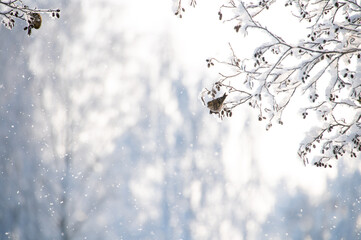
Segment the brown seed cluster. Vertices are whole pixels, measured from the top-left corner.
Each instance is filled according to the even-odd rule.
[[[7,28],[11,30],[14,26],[15,24],[15,20],[12,18],[10,18],[9,21],[2,20],[2,24]]]
[[[176,17],[177,16],[179,16],[179,18],[182,18],[182,12],[185,12],[185,9],[183,8],[181,8],[179,9],[175,12]]]
[[[327,164],[320,161],[316,162],[313,164],[317,167],[321,167],[328,168],[326,167],[332,168],[332,165],[331,164]]]
[[[214,62],[213,64],[212,59],[206,59],[208,69],[209,68],[212,66],[214,66]]]

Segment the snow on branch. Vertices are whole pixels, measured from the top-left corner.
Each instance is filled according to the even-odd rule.
[[[288,43],[268,29],[259,19],[263,12],[272,8],[276,0],[264,0],[252,3],[237,2],[232,0],[220,7],[218,14],[220,20],[234,23],[234,31],[245,33],[254,29],[262,32],[271,40],[255,49],[253,59],[240,59],[230,44],[230,58],[226,60],[211,58],[207,59],[207,66],[225,69],[219,74],[219,78],[213,84],[211,88],[205,88],[201,93],[201,99],[207,108],[205,97],[213,99],[220,92],[228,94],[223,104],[223,109],[216,113],[221,119],[231,116],[232,110],[242,104],[247,104],[258,111],[260,121],[266,121],[266,130],[270,129],[274,123],[283,124],[282,115],[294,99],[300,99],[307,104],[300,112],[300,117],[305,118],[310,114],[318,115],[318,121],[301,144],[298,153],[305,165],[311,163],[319,167],[331,167],[330,160],[339,159],[345,156],[360,159],[361,153],[361,47],[361,6],[355,1],[340,1],[336,0],[322,1],[315,0],[307,1],[294,0],[286,1],[285,5],[300,22],[305,21],[311,26],[308,35],[297,44]]]
[[[39,29],[42,23],[42,19],[41,14],[47,13],[51,15],[51,17],[56,18],[60,18],[60,9],[43,9],[31,8],[23,3],[21,0],[0,0],[0,16],[2,16],[2,20],[1,23],[7,28],[11,30],[14,27],[16,19],[23,21],[27,23],[27,25],[24,29],[28,35],[31,35],[33,29]]]

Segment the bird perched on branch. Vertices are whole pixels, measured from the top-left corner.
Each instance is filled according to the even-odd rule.
[[[226,99],[227,95],[225,92],[223,96],[210,101],[207,104],[207,106],[210,110],[210,114],[213,113],[217,113],[221,112],[221,111],[223,107],[224,100]]]
[[[30,17],[31,15],[30,22],[33,27],[33,28],[38,29],[41,27],[42,19],[40,14],[38,13],[32,13],[31,12]]]

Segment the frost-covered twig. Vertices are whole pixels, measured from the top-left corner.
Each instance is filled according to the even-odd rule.
[[[297,44],[288,43],[271,31],[256,19],[262,11],[269,10],[274,1],[263,1],[258,4],[248,4],[241,2],[237,5],[234,1],[222,5],[218,14],[221,21],[234,22],[234,29],[238,32],[244,32],[256,29],[264,33],[271,41],[255,49],[254,59],[240,59],[230,45],[231,52],[230,60],[221,60],[214,58],[207,59],[208,68],[221,64],[231,73],[220,73],[220,78],[213,85],[211,91],[202,91],[213,99],[217,93],[226,91],[231,95],[224,104],[230,111],[242,104],[246,103],[259,111],[259,120],[267,120],[267,131],[275,120],[282,124],[281,116],[296,96],[308,99],[305,103],[306,107],[302,113],[303,119],[312,112],[319,116],[320,121],[315,126],[302,143],[298,152],[300,157],[305,163],[314,162],[316,166],[323,167],[331,166],[327,161],[345,156],[356,157],[361,150],[360,142],[361,128],[361,74],[360,70],[361,47],[361,37],[360,30],[361,25],[360,6],[354,1],[298,1],[290,0],[286,4],[297,18],[311,22],[311,27],[305,40],[301,41]],[[232,10],[233,15],[225,16],[227,10]],[[343,116],[341,112],[349,112]]]
[[[33,29],[39,29],[42,23],[42,19],[41,14],[48,13],[53,17],[60,18],[60,9],[43,9],[31,8],[28,6],[23,4],[22,0],[14,0],[8,1],[0,0],[0,14],[3,18],[2,23],[5,27],[11,30],[15,25],[16,19],[23,21],[27,23],[27,26],[23,28],[30,36]]]

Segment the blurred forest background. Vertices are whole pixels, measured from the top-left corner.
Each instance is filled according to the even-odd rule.
[[[60,8],[62,16],[58,21],[44,15],[42,27],[28,37],[19,22],[12,31],[0,27],[0,235],[1,239],[228,239],[361,239],[361,180],[359,159],[336,163],[332,169],[319,169],[311,166],[305,167],[296,155],[299,141],[305,135],[294,120],[267,133],[252,111],[245,107],[234,112],[233,117],[221,123],[204,108],[199,99],[199,91],[211,75],[204,60],[211,55],[229,54],[228,39],[243,38],[217,20],[217,1],[199,1],[199,5],[182,19],[175,17],[172,1],[78,0],[37,0],[28,4],[42,8]]]

